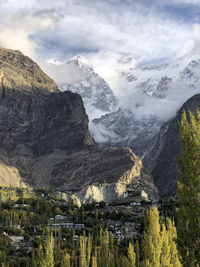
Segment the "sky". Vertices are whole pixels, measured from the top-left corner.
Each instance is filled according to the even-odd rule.
[[[129,65],[136,65],[169,61],[175,58],[178,58],[190,52],[199,41],[200,5],[200,0],[104,0],[45,0],[41,1],[37,0],[0,0],[0,46],[13,49],[18,49],[41,64],[48,59],[64,60],[79,54],[85,56],[94,66],[98,73],[108,80],[114,78],[117,69],[121,69],[125,68]]]

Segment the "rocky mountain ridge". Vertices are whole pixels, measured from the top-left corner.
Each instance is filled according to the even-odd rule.
[[[141,161],[130,149],[106,148],[99,147],[91,136],[88,130],[88,119],[80,96],[69,91],[61,92],[57,89],[55,82],[42,72],[38,65],[18,51],[14,51],[5,49],[0,49],[0,58],[1,60],[0,69],[6,78],[11,83],[3,83],[1,87],[0,102],[0,184],[7,186],[19,186],[46,187],[70,193],[77,201],[91,200],[102,201],[112,201],[123,197],[128,188],[134,191],[143,190],[148,193],[149,199],[158,199],[158,193],[150,174],[143,166]]]
[[[75,72],[70,75],[70,80],[68,83],[62,82],[58,82],[59,86],[63,91],[68,89],[74,92],[78,92],[82,97],[86,107],[86,111],[90,119],[89,129],[91,134],[100,145],[105,146],[130,147],[140,157],[144,157],[149,148],[149,142],[158,134],[161,127],[168,119],[174,117],[177,109],[189,98],[193,95],[197,93],[200,85],[200,60],[198,55],[194,56],[189,55],[170,63],[145,65],[131,68],[119,73],[120,86],[122,86],[119,91],[117,96],[114,95],[109,87],[103,79],[96,73],[91,65],[83,58],[79,56],[72,58],[64,64],[58,64],[54,61],[55,69],[59,67],[64,76],[68,73]],[[98,81],[98,87],[91,82],[95,76]]]
[[[104,109],[104,113],[96,115],[95,113],[90,114],[90,108],[87,111],[91,119],[90,126],[90,132],[97,142],[102,146],[130,147],[139,156],[143,159],[144,166],[151,170],[155,179],[156,184],[160,190],[161,196],[166,197],[175,196],[176,184],[178,177],[176,161],[176,157],[180,151],[178,135],[177,124],[170,126],[172,121],[177,121],[176,116],[176,112],[187,99],[199,92],[200,82],[200,60],[199,55],[189,55],[168,64],[157,64],[145,65],[128,69],[120,74],[123,82],[119,84],[124,86],[119,89],[123,92],[119,98],[119,109],[112,111],[108,111],[108,109]],[[88,83],[88,87],[84,87],[78,86],[80,94],[87,103],[87,97],[92,95],[92,87]],[[84,62],[81,66],[79,61],[79,69],[84,66],[84,70],[90,78],[93,68],[88,63],[82,59]],[[73,91],[76,90],[76,84],[71,83],[69,89]],[[100,91],[101,93],[101,99],[106,98],[102,91],[105,88],[102,86]],[[70,64],[75,61],[76,63],[76,58],[70,59]],[[168,142],[169,136],[173,136],[169,145]],[[96,105],[91,96],[90,101]],[[168,159],[165,164],[163,159]]]
[[[179,131],[179,124],[184,109],[188,115],[189,111],[195,114],[196,110],[200,108],[200,93],[192,97],[184,103],[174,118],[163,124],[159,133],[151,142],[143,160],[145,166],[147,166],[152,172],[153,177],[162,198],[168,198],[176,196],[176,188],[178,177],[178,173],[177,158],[181,150],[180,136]]]

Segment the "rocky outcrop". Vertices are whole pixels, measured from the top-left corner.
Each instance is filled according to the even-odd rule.
[[[19,51],[14,51],[6,49],[0,48],[0,96],[4,98],[8,89],[10,91],[15,90],[27,92],[37,92],[45,94],[45,93],[58,91],[57,87],[55,82],[44,73],[36,63],[35,63],[29,58]]]
[[[0,49],[0,58],[1,60],[0,69],[3,74],[3,80],[1,88],[0,103],[0,184],[7,186],[17,186],[24,187],[29,186],[39,188],[43,187],[52,188],[64,192],[74,192],[77,199],[89,201],[93,199],[98,201],[105,200],[111,201],[118,198],[122,197],[128,186],[135,190],[144,189],[152,200],[158,197],[157,190],[153,183],[151,176],[143,167],[141,161],[130,149],[102,148],[98,147],[94,140],[90,135],[88,129],[88,118],[85,111],[81,97],[77,94],[72,93],[68,91],[64,92],[60,92],[57,88],[56,84],[45,74],[41,70],[38,65],[18,51],[13,51],[4,49]]]
[[[144,158],[144,165],[150,169],[154,178],[155,183],[159,190],[160,196],[163,198],[168,198],[172,197],[176,195],[176,186],[178,178],[178,174],[177,157],[179,155],[181,148],[179,129],[179,123],[184,109],[188,115],[188,111],[196,112],[196,110],[200,108],[200,94],[197,94],[188,100],[176,114],[175,118],[164,124],[163,125],[158,135],[152,141]]]
[[[91,133],[95,138],[96,141],[102,145],[106,146],[129,147],[133,150],[135,154],[142,158],[151,139],[159,132],[162,121],[158,116],[151,115],[144,118],[140,118],[139,121],[132,112],[126,111],[121,108],[115,112],[109,113],[105,115],[98,119],[94,119],[91,124],[94,127],[91,127]]]

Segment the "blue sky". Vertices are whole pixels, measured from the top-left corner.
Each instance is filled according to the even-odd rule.
[[[102,75],[106,72],[107,74],[112,73],[112,68],[116,67],[123,68],[124,62],[130,62],[130,64],[142,64],[148,62],[152,63],[154,62],[169,61],[177,57],[181,57],[190,52],[196,44],[199,44],[200,2],[200,0],[101,0],[45,0],[41,1],[35,0],[4,0],[0,2],[0,45],[12,49],[18,49],[40,62],[53,58],[60,60],[67,59],[78,54],[80,54],[88,58],[89,60]]]

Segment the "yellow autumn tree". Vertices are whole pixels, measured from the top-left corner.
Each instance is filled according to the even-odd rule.
[[[148,229],[144,234],[143,242],[144,262],[144,266],[147,267],[160,267],[160,260],[162,249],[161,229],[159,221],[159,213],[157,207],[155,207],[147,211],[147,215],[148,225],[149,223]]]
[[[129,242],[128,253],[129,266],[131,267],[135,267],[136,259],[136,255],[135,254],[133,245]]]
[[[67,253],[65,253],[62,258],[61,263],[61,267],[70,267],[71,266],[70,261],[70,255]]]
[[[180,124],[181,150],[180,156],[178,158],[179,175],[178,188],[179,207],[178,218],[178,226],[177,228],[179,249],[181,253],[183,265],[186,267],[195,267],[200,265],[200,111],[197,110],[196,114],[189,112],[188,117],[185,111],[183,112],[182,117]]]
[[[159,221],[159,213],[157,207],[154,207],[147,212],[147,218],[149,226],[147,230],[144,234],[143,243],[142,241],[144,255],[143,266],[146,267],[180,267],[182,266],[180,262],[179,254],[177,248],[176,241],[177,237],[176,232],[176,228],[173,222],[167,217],[167,223],[161,225]]]

